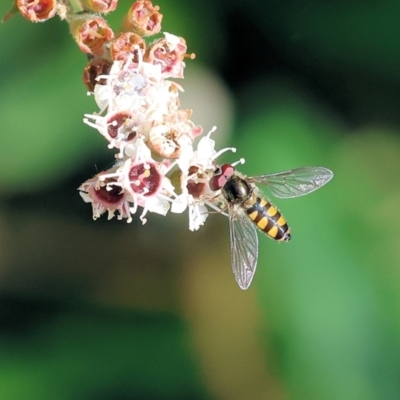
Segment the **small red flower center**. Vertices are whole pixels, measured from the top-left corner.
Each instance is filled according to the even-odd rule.
[[[123,194],[122,189],[120,186],[112,185],[108,185],[106,184],[112,182],[111,180],[107,180],[104,182],[106,186],[102,186],[98,189],[94,189],[98,201],[104,204],[106,203],[111,205],[120,203],[124,196],[124,192]]]
[[[158,171],[155,164],[146,163],[142,163],[137,165],[132,166],[129,172],[129,178],[131,185],[132,190],[136,193],[142,195],[146,196],[150,196],[154,194],[158,189],[161,183],[161,176]]]
[[[133,140],[137,133],[137,132],[130,128],[131,122],[131,114],[127,112],[120,112],[115,114],[107,120],[107,128],[108,134],[113,140],[117,137],[119,133],[122,133],[127,140]]]
[[[200,197],[203,192],[205,187],[205,183],[201,182],[196,182],[193,180],[189,179],[187,185],[188,193],[194,197],[195,198],[200,198]],[[189,176],[194,174],[198,172],[199,168],[195,166],[191,166],[189,169]]]

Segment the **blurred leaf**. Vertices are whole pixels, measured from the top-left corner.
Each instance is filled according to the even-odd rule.
[[[252,173],[275,171],[305,165],[320,165],[332,168],[336,175],[333,181],[319,191],[303,198],[277,202],[292,227],[292,242],[280,245],[260,236],[260,257],[255,283],[259,291],[260,303],[268,317],[271,345],[277,353],[278,371],[285,378],[292,399],[397,399],[400,392],[399,380],[395,378],[400,372],[400,349],[398,338],[399,309],[390,313],[386,303],[391,296],[380,292],[385,280],[383,266],[392,264],[396,253],[396,266],[400,265],[399,252],[387,246],[386,258],[377,249],[392,236],[387,228],[381,231],[383,235],[376,235],[378,225],[387,226],[380,213],[373,217],[379,207],[373,200],[373,193],[396,193],[391,175],[384,174],[389,169],[396,171],[400,153],[400,142],[381,133],[366,140],[365,135],[345,141],[339,150],[334,143],[334,136],[341,128],[330,116],[328,111],[314,105],[314,100],[280,81],[280,96],[274,86],[262,85],[253,98],[257,111],[248,114],[241,127],[238,147],[247,155],[246,169]],[[399,290],[399,285],[392,284],[392,290]],[[387,319],[388,314],[397,321]],[[372,257],[370,249],[376,249]]]
[[[2,356],[0,362],[1,397],[14,400],[37,399],[111,400],[118,399],[208,399],[200,383],[187,350],[186,328],[177,317],[164,313],[137,312],[127,310],[103,309],[85,306],[74,306],[70,304],[38,299],[22,299],[3,295],[1,299],[0,328],[0,345]]]
[[[337,135],[341,132],[342,128],[333,113],[318,100],[289,78],[284,76],[272,76],[271,78],[255,81],[246,86],[239,94],[240,103],[239,108],[243,122],[239,126],[237,131],[238,157],[243,156],[247,161],[242,168],[247,174],[255,175],[276,172],[308,165],[322,165],[329,167],[326,162],[326,150],[335,143]]]
[[[85,57],[80,55],[73,44],[65,47],[63,52],[52,52],[46,53],[39,42],[37,46],[38,53],[43,52],[40,65],[30,68],[20,56],[6,66],[13,71],[1,77],[2,94],[0,106],[0,116],[2,120],[2,144],[0,152],[0,166],[2,170],[1,180],[2,190],[14,190],[25,191],[32,187],[39,188],[55,178],[61,179],[72,172],[82,161],[82,156],[91,148],[106,148],[106,143],[82,123],[83,113],[96,110],[93,98],[88,98],[81,80],[81,72],[85,63]],[[35,36],[35,25],[28,24],[32,30],[31,35]],[[29,33],[24,30],[24,34],[29,38]],[[52,34],[50,29],[47,34]],[[40,39],[40,34],[35,37]]]

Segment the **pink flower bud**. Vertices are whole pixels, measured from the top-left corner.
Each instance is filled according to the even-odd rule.
[[[137,34],[132,32],[124,32],[116,37],[112,42],[110,48],[110,53],[113,60],[125,61],[132,56],[132,62],[137,63],[139,62],[138,52],[140,51],[143,56],[145,51],[146,47],[145,41]]]
[[[87,10],[100,13],[104,13],[105,14],[115,10],[117,6],[118,0],[81,0],[82,6]]]
[[[99,17],[95,17],[91,18],[74,20],[70,26],[71,32],[81,50],[85,53],[101,56],[105,53],[104,46],[110,42],[114,35],[112,30],[103,18]]]
[[[185,67],[184,58],[189,57],[193,59],[195,55],[186,53],[187,47],[184,39],[171,34],[165,33],[165,38],[156,40],[147,51],[144,60],[155,65],[161,65],[162,73],[167,77],[183,78],[183,71]]]
[[[112,65],[110,61],[104,59],[100,59],[96,58],[96,59],[91,60],[85,68],[83,74],[83,81],[89,92],[92,93],[94,92],[94,88],[96,84],[105,85],[105,80],[103,79],[97,80],[97,77],[101,75],[107,75],[110,71]]]
[[[55,16],[56,12],[57,4],[56,0],[16,0],[16,4],[22,16],[31,21],[32,22],[43,22]]]
[[[162,14],[159,11],[159,6],[153,6],[151,0],[137,0],[132,6],[124,18],[123,27],[125,31],[131,31],[136,33],[142,36],[150,36],[159,33],[161,29]]]

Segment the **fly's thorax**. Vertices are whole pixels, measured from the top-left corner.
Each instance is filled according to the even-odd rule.
[[[266,199],[254,193],[251,199],[252,203],[248,202],[246,206],[246,212],[249,217],[257,227],[271,238],[278,241],[289,241],[291,237],[289,227],[286,220],[277,208]]]
[[[252,194],[254,189],[254,186],[246,180],[239,176],[240,175],[235,174],[230,178],[228,180],[222,189],[222,194],[230,204],[236,204],[241,206],[246,203],[252,198]]]
[[[254,206],[254,204],[258,203],[260,200],[261,199],[257,189],[253,187],[250,195],[247,199],[247,200],[242,203],[241,206],[242,208],[246,210]]]

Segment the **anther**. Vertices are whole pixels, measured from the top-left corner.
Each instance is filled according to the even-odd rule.
[[[231,164],[232,166],[233,167],[234,167],[240,164],[243,165],[245,162],[245,160],[246,159],[242,158],[241,159]]]

